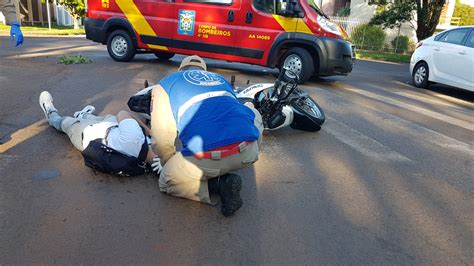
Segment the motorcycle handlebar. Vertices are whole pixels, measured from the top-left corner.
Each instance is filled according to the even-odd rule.
[[[278,77],[274,85],[275,90],[273,92],[272,97],[277,96],[279,102],[281,102],[287,100],[297,86],[299,77],[296,73],[286,68],[282,68]],[[290,75],[289,77],[287,74],[288,72]]]
[[[281,81],[280,82],[285,80],[285,75],[286,75],[286,79],[288,79],[287,83],[297,83],[299,79],[299,75],[293,71],[287,68],[283,67],[281,70],[277,79],[277,81]],[[292,77],[285,74],[289,73]]]
[[[283,67],[281,70],[277,79],[279,81],[283,81],[283,79],[286,73],[287,69]]]

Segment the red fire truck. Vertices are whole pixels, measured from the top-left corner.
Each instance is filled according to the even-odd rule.
[[[346,75],[351,72],[354,59],[353,49],[344,30],[330,20],[318,7],[313,0],[89,0],[85,25],[87,39],[107,45],[110,56],[117,61],[129,61],[138,53],[152,52],[160,59],[166,60],[177,54],[195,54],[204,57],[280,68],[287,67],[300,75],[300,82],[304,82],[312,76]]]

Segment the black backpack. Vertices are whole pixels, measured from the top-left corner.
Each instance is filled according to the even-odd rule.
[[[85,165],[95,170],[106,173],[122,176],[136,176],[150,172],[151,168],[149,164],[146,161],[148,150],[148,145],[146,139],[145,140],[140,151],[138,158],[124,154],[109,147],[104,144],[103,143],[101,138],[90,141],[89,145],[81,152],[84,159]]]

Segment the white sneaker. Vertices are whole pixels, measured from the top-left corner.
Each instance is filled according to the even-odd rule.
[[[85,114],[91,114],[95,111],[95,107],[91,105],[88,105],[86,106],[80,111],[75,112],[74,114],[74,118],[78,118],[83,116]]]
[[[58,112],[56,108],[54,107],[53,103],[53,99],[50,93],[46,91],[42,91],[39,97],[39,102],[42,109],[47,120],[48,118],[49,120],[49,115],[53,112]]]

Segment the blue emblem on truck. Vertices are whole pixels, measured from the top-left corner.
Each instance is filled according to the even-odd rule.
[[[185,35],[190,35],[190,36],[194,35],[195,15],[195,11],[193,10],[179,10],[178,23],[178,34]]]

